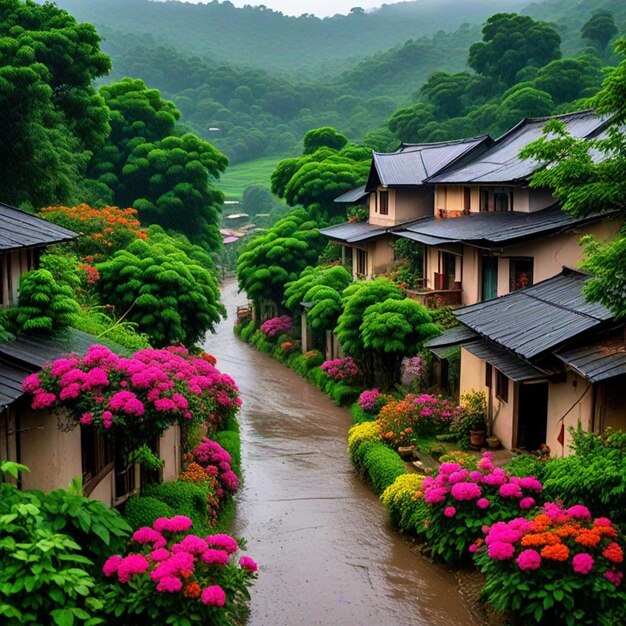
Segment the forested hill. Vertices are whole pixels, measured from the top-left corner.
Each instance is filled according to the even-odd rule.
[[[152,34],[157,41],[187,54],[207,55],[215,59],[275,71],[296,72],[314,77],[340,73],[363,58],[406,41],[441,31],[453,31],[466,21],[479,26],[489,15],[500,11],[520,10],[528,0],[422,0],[384,6],[376,11],[367,13],[355,10],[350,14],[321,19],[309,14],[294,18],[261,6],[237,8],[229,2],[198,4],[144,0],[57,0],[58,5],[68,10],[79,20],[94,23],[100,32],[105,32],[106,28],[133,34]]]

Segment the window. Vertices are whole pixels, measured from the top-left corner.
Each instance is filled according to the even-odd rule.
[[[486,189],[481,189],[480,194],[480,210],[481,212],[485,212],[489,211],[489,191]]]
[[[380,197],[379,202],[379,211],[381,215],[388,215],[388,195],[389,195],[388,191],[380,191],[379,194]]]
[[[496,369],[496,397],[505,403],[508,402],[508,392],[509,380],[506,376]]]
[[[485,385],[487,388],[491,388],[492,384],[492,368],[491,364],[487,363],[485,363]]]
[[[471,188],[469,187],[464,187],[464,212],[466,213],[470,213],[471,209]]]
[[[356,248],[356,272],[358,275],[365,276],[367,275],[367,251]]]
[[[494,193],[494,211],[509,211],[509,199],[508,194],[504,193]]]
[[[114,460],[113,446],[111,440],[89,428],[81,428],[81,455],[84,492],[87,496],[94,489],[102,478],[113,468]]]
[[[510,280],[509,291],[512,292],[533,285],[533,258],[518,258],[516,259],[510,259],[509,263],[510,273]]]

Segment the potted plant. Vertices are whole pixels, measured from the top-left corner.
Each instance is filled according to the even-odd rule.
[[[480,448],[485,445],[487,427],[486,418],[487,408],[485,392],[472,390],[466,393],[461,396],[461,406],[463,413],[462,420],[465,431],[469,431],[470,445],[474,448]]]

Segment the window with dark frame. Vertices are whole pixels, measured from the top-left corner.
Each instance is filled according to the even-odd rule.
[[[363,276],[367,275],[367,251],[360,249],[356,249],[356,273]]]
[[[464,187],[464,212],[466,213],[470,213],[471,209],[471,187]]]
[[[486,189],[481,189],[480,194],[480,210],[481,212],[485,212],[489,211],[489,191]]]
[[[388,199],[389,191],[379,191],[380,201],[380,207],[379,213],[382,215],[388,215]]]
[[[509,291],[512,292],[533,285],[533,274],[534,260],[531,256],[526,258],[513,258],[509,260],[509,270],[510,278]]]
[[[89,494],[104,476],[107,473],[113,469],[115,457],[111,439],[97,433],[92,428],[81,428],[81,453],[83,484],[85,494]]]
[[[500,400],[504,402],[508,402],[508,398],[509,378],[497,369],[496,370],[496,397]]]
[[[492,384],[492,368],[491,364],[487,363],[486,362],[485,379],[485,385],[487,388],[491,388]]]
[[[509,198],[508,194],[504,193],[494,193],[494,211],[509,211]]]

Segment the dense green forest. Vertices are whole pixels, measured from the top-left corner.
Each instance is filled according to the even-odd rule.
[[[176,2],[159,3],[146,0],[60,0],[77,17],[95,24],[103,38],[102,48],[112,58],[112,72],[105,80],[118,80],[126,76],[138,76],[176,104],[187,127],[216,146],[234,164],[270,155],[283,156],[300,152],[300,140],[309,129],[332,125],[351,139],[380,150],[393,149],[398,142],[385,123],[397,111],[424,99],[419,87],[434,73],[467,71],[468,49],[481,39],[482,22],[494,11],[517,9],[536,18],[550,20],[561,37],[560,54],[580,56],[592,43],[581,37],[581,27],[595,12],[609,8],[621,30],[626,23],[626,6],[618,0],[549,0],[524,7],[525,2],[464,2],[408,2],[386,5],[375,11],[321,19],[312,16],[292,17],[261,7],[235,8],[230,2],[195,5]],[[491,126],[473,110],[473,121],[435,129],[437,138],[450,131],[454,136],[499,130],[519,111],[537,115],[555,110],[562,101],[521,107],[514,101],[499,117],[507,120]],[[584,86],[598,87],[601,66],[614,63],[609,46],[601,53],[594,49],[597,60],[584,56],[582,78]],[[500,85],[481,84],[477,92],[470,89],[463,95],[464,101],[480,96],[471,104],[480,105],[505,93]],[[426,117],[426,123],[449,118],[449,111]],[[466,113],[464,105],[453,117]],[[429,138],[435,130],[422,135]]]

